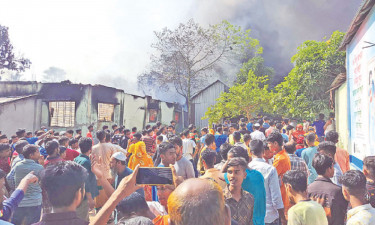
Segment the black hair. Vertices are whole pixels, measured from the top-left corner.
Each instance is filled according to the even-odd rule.
[[[290,120],[287,118],[286,118],[283,120],[285,124],[288,124]]]
[[[82,131],[81,129],[76,129],[76,133],[78,133]]]
[[[159,126],[157,127],[161,126],[162,123],[159,121],[157,121],[156,124],[156,126]]]
[[[147,130],[142,130],[141,134],[143,135],[141,136],[145,136],[147,134]]]
[[[339,178],[339,182],[343,184],[342,185],[348,189],[349,194],[354,196],[363,197],[365,196],[367,192],[366,183],[366,178],[364,174],[361,171],[357,170],[350,170],[346,172]]]
[[[107,132],[106,133],[105,140],[106,142],[110,142],[111,138],[111,134]]]
[[[85,181],[88,175],[87,170],[80,165],[72,161],[64,161],[56,164],[52,164],[46,167],[46,169],[41,172],[41,185],[42,189],[46,191],[49,201],[53,207],[66,207],[71,205],[75,199],[76,193],[80,188],[83,189]]]
[[[159,126],[154,125],[154,127],[153,125],[151,129],[153,130],[153,131],[159,128],[157,127]]]
[[[177,136],[174,136],[170,138],[169,141],[171,144],[176,145],[180,147],[182,147],[183,143],[181,138]]]
[[[139,140],[141,140],[142,136],[142,134],[138,132],[139,133],[136,133],[132,136],[138,139]]]
[[[173,120],[169,122],[171,123],[169,124],[175,123],[177,122]]]
[[[112,127],[112,129],[116,129],[114,128],[119,126],[117,124],[113,124]]]
[[[232,154],[234,158],[235,157],[241,157],[245,159],[248,163],[250,162],[250,158],[248,154],[247,149],[246,151],[243,147],[239,146],[234,146],[236,147],[232,147],[228,153],[228,154]]]
[[[261,156],[261,155],[264,151],[264,145],[263,141],[259,140],[252,140],[250,143],[250,148],[252,153],[257,156]]]
[[[183,134],[186,138],[189,136],[189,130],[185,130],[182,132]]]
[[[48,155],[52,155],[55,151],[57,149],[59,149],[59,143],[58,143],[55,141],[48,141],[45,146],[46,151]]]
[[[286,130],[289,131],[295,128],[293,127],[295,126],[290,125],[287,125]]]
[[[269,135],[267,139],[267,142],[277,142],[277,143],[280,147],[283,146],[284,140],[281,134],[279,133],[281,132],[276,131],[272,131]]]
[[[320,113],[319,115],[319,119],[322,120],[323,120],[325,116],[323,115],[325,114]]]
[[[294,154],[296,150],[296,146],[295,143],[291,142],[289,142],[285,144],[284,147],[287,153],[292,154]]]
[[[368,156],[364,158],[363,163],[363,164],[369,172],[371,176],[375,177],[375,156]]]
[[[162,140],[164,139],[162,135],[159,135],[159,137],[158,135],[156,139],[160,141],[164,141]]]
[[[318,146],[318,151],[323,151],[328,154],[332,154],[330,155],[334,156],[336,152],[336,148],[335,143],[328,141],[323,141],[325,142],[321,142]]]
[[[15,144],[15,150],[18,154],[22,154],[23,149],[26,145],[30,144],[25,140],[19,140],[21,141],[17,141]]]
[[[230,160],[229,161],[227,165],[227,168],[231,167],[240,166],[245,172],[248,167],[248,161],[247,161],[242,157],[235,157]]]
[[[189,132],[190,131],[194,129],[194,125],[192,124],[191,123],[188,127]]]
[[[208,129],[205,127],[200,130],[203,132],[208,133]]]
[[[234,123],[233,123],[229,126],[232,127],[237,130],[238,130],[238,124]]]
[[[326,170],[332,167],[334,163],[334,160],[329,156],[324,154],[316,153],[314,157],[312,163],[312,165],[315,169],[318,175],[323,175],[325,174]]]
[[[173,148],[174,150],[174,145],[168,142],[162,142],[159,146],[159,153],[161,154],[165,154],[168,150]]]
[[[29,144],[25,146],[22,151],[22,155],[27,159],[30,159],[30,155],[36,152],[37,151],[39,151],[38,146],[30,144]]]
[[[132,132],[137,132],[137,127],[133,127],[132,130]]]
[[[93,125],[90,125],[87,127],[88,129],[93,128]]]
[[[275,121],[271,120],[269,123],[270,126],[274,126],[275,125]]]
[[[174,131],[175,127],[173,125],[169,125],[168,128],[172,128]]]
[[[215,136],[211,134],[207,134],[205,138],[205,144],[208,146],[215,142]]]
[[[276,125],[276,129],[279,130],[280,130],[284,127],[283,126],[281,123],[277,123]]]
[[[332,131],[327,132],[326,135],[326,141],[329,141],[335,143],[337,142],[339,137],[338,132],[332,130]]]
[[[92,146],[92,142],[91,138],[83,137],[79,140],[79,145],[81,153],[87,153],[90,149],[91,151]]]
[[[233,146],[228,143],[224,143],[220,146],[220,150],[219,152],[221,157],[225,160],[227,160],[227,155],[230,150]]]
[[[76,143],[78,143],[78,140],[74,138],[71,138],[69,141],[69,145],[71,146]]]
[[[251,135],[249,134],[244,134],[243,139],[245,143],[250,140],[251,140]]]
[[[125,135],[127,133],[131,131],[129,129],[125,129],[124,132]]]
[[[10,145],[6,143],[0,143],[0,152],[10,149]]]
[[[73,135],[74,133],[74,131],[70,129],[71,130],[68,130],[65,132]]]
[[[217,130],[218,133],[222,133],[223,132],[223,128],[222,127],[218,127]]]
[[[316,139],[316,137],[315,133],[311,133],[307,135],[306,138],[305,137],[307,143],[314,143]]]
[[[121,212],[121,213],[125,218],[129,217],[134,213],[139,216],[141,214],[149,210],[148,204],[143,196],[137,192],[133,193],[122,200],[121,201],[117,206],[117,210]]]
[[[106,126],[105,124],[102,128],[102,130],[107,130],[108,128],[107,124]]]
[[[146,132],[148,134],[152,133],[154,131],[151,129],[147,129]]]
[[[64,144],[69,142],[69,138],[67,137],[61,137],[59,140],[59,144],[61,145],[65,145]]]
[[[236,130],[233,134],[233,139],[236,141],[240,141],[241,139],[241,133],[237,131]]]
[[[97,137],[99,141],[101,141],[105,140],[106,136],[106,132],[103,130],[98,130],[96,133],[96,137]]]
[[[218,154],[214,151],[209,149],[206,150],[201,153],[202,160],[208,165],[206,166],[210,166],[208,167],[213,168],[215,163],[216,163],[217,155]]]
[[[29,132],[26,133],[27,136],[34,134],[33,133],[29,131]],[[2,135],[5,136],[6,139],[6,135]]]
[[[307,189],[307,179],[306,175],[303,171],[297,170],[290,170],[285,173],[282,179],[282,180],[284,183],[285,184],[290,184],[293,190],[297,192],[302,193],[306,191]]]

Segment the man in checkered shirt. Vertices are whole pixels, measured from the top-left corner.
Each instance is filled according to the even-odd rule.
[[[289,156],[291,164],[291,170],[297,170],[301,171],[305,173],[308,178],[309,175],[309,171],[307,166],[304,160],[296,155],[295,156],[296,147],[295,143],[289,142],[284,145],[285,149]]]

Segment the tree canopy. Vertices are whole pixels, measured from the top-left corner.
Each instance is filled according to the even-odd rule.
[[[20,72],[22,72],[29,68],[31,63],[30,60],[25,58],[21,56],[16,56],[14,52],[14,48],[10,41],[8,31],[8,27],[2,26],[0,24],[0,71],[5,69],[6,70],[10,70]]]
[[[289,117],[312,118],[322,112],[327,111],[329,104],[329,95],[327,92],[332,82],[339,73],[345,73],[345,52],[337,51],[344,35],[345,34],[336,30],[327,41],[327,37],[320,41],[310,40],[306,41],[297,49],[297,53],[292,57],[291,61],[295,66],[279,85],[275,86],[276,94],[273,101],[275,111]]]
[[[151,72],[143,75],[139,77],[138,81],[145,81],[154,80],[161,86],[169,84],[173,84],[177,93],[184,97],[188,105],[189,113],[191,120],[191,99],[194,93],[198,91],[203,87],[207,85],[209,78],[213,76],[213,70],[217,67],[224,66],[231,63],[233,60],[237,60],[250,55],[254,57],[262,53],[262,49],[259,45],[259,40],[250,37],[250,30],[243,31],[240,26],[235,26],[226,21],[216,25],[211,25],[207,28],[202,27],[191,19],[186,24],[181,23],[177,28],[173,30],[165,28],[161,31],[155,31],[156,40],[151,46],[157,51],[152,57]]]
[[[248,75],[246,82],[241,84],[237,84],[231,87],[228,92],[223,92],[220,96],[216,101],[216,104],[208,108],[204,118],[201,119],[208,119],[210,123],[214,123],[219,122],[223,118],[228,117],[230,118],[238,116],[243,115],[250,119],[255,112],[270,112],[272,109],[272,105],[270,104],[273,94],[272,92],[268,90],[268,76],[256,76],[253,71],[249,70]]]

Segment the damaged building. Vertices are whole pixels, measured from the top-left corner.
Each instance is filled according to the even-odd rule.
[[[70,129],[81,129],[84,135],[87,131],[87,126],[94,125],[94,130],[101,129],[105,124],[110,127],[114,124],[128,128],[136,127],[139,129],[143,128],[148,124],[154,125],[158,120],[167,125],[172,120],[177,121],[177,129],[180,130],[187,124],[186,107],[172,102],[167,102],[152,98],[151,96],[130,94],[120,89],[100,85],[80,84],[74,84],[69,81],[64,81],[60,83],[42,83],[34,81],[10,81],[8,82],[0,82],[0,130],[7,135],[13,135],[18,128],[24,128],[29,131],[34,131],[40,129],[40,127],[45,126],[58,131]]]

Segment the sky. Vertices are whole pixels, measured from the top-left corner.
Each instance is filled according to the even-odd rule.
[[[359,0],[241,0],[138,0],[134,1],[126,0],[0,0],[0,24],[9,27],[9,35],[17,53],[21,53],[32,61],[32,66],[25,74],[24,79],[34,79],[41,81],[44,71],[51,67],[62,68],[66,73],[66,78],[74,82],[91,83],[97,83],[121,88],[126,85],[128,89],[134,86],[138,75],[148,70],[150,56],[153,50],[150,46],[155,39],[153,32],[165,27],[174,28],[180,23],[186,22],[191,18],[204,26],[217,23],[225,19],[234,24],[252,30],[251,35],[259,40],[264,49],[264,57],[267,65],[275,68],[277,81],[287,74],[292,66],[290,59],[295,53],[297,48],[303,41],[311,39],[321,40],[324,36],[328,36],[335,30],[346,31],[360,5]]]

